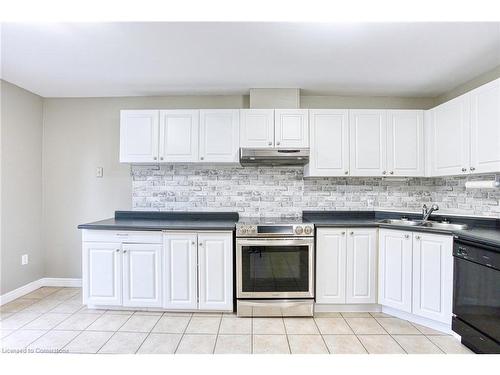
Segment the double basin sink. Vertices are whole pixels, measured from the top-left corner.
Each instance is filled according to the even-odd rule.
[[[444,230],[462,230],[467,229],[467,224],[451,223],[439,222],[418,220],[396,219],[385,219],[378,222],[382,224],[405,226],[415,226],[429,228]]]

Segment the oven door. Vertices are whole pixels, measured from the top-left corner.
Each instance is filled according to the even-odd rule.
[[[257,238],[253,239],[236,239],[237,298],[314,298],[314,238]]]

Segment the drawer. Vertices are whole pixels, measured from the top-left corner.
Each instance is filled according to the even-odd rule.
[[[161,231],[124,231],[102,230],[84,230],[82,236],[83,234],[83,242],[110,242],[133,243],[148,243],[161,244],[163,236]]]

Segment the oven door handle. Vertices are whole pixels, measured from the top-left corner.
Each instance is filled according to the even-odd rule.
[[[243,303],[247,306],[260,307],[264,307],[268,306],[271,307],[277,305],[281,307],[291,307],[303,305],[305,303],[307,303],[311,300],[300,300],[302,299],[295,300],[280,300],[258,301],[253,301],[242,299],[238,300]]]
[[[301,239],[295,238],[285,238],[273,239],[267,238],[265,239],[237,239],[236,242],[237,246],[255,246],[259,245],[266,246],[270,245],[273,246],[294,246],[301,245],[314,246],[314,238],[305,238]]]

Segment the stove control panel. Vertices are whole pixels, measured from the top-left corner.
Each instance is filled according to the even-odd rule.
[[[307,237],[314,236],[314,226],[311,224],[304,224],[290,225],[286,224],[268,225],[259,225],[237,224],[236,229],[236,236],[240,237]]]

